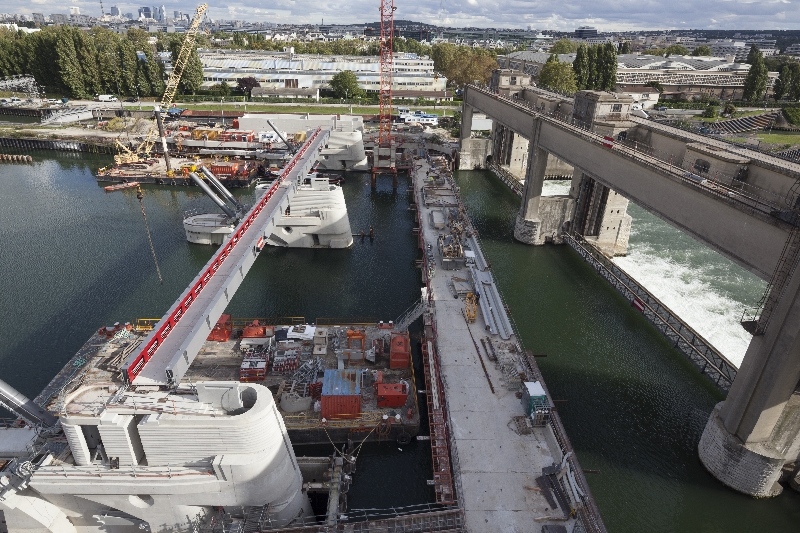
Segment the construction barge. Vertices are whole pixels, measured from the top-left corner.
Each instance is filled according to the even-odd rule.
[[[606,533],[600,514],[532,353],[525,349],[510,318],[490,266],[483,255],[477,233],[466,213],[447,157],[432,154],[423,141],[416,152],[426,155],[415,159],[411,177],[418,227],[418,245],[423,254],[417,264],[422,269],[424,335],[422,348],[437,504],[456,504],[463,510],[466,531],[574,531]]]
[[[408,330],[398,331],[392,322],[386,322],[319,325],[307,324],[303,318],[293,317],[283,326],[280,319],[234,319],[225,313],[217,323],[182,380],[182,384],[189,386],[209,380],[261,384],[270,390],[293,445],[304,444],[357,443],[368,441],[394,441],[402,446],[419,434],[420,418]],[[78,352],[87,373],[98,372],[106,379],[114,379],[125,356],[136,349],[158,319],[140,319],[135,322],[100,328]],[[58,412],[58,396],[44,394],[36,399],[48,409]],[[118,354],[109,359],[109,350]],[[60,383],[58,376],[52,381]]]

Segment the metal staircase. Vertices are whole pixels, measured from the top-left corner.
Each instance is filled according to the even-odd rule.
[[[424,303],[421,299],[416,302],[397,319],[394,324],[394,328],[399,331],[404,331],[416,320],[423,314],[425,307]]]

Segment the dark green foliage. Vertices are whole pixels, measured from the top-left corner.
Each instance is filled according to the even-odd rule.
[[[576,52],[576,57],[572,64],[576,85],[578,89],[584,89],[587,87],[589,72],[588,54],[586,45],[581,43]]]
[[[762,99],[765,95],[767,87],[768,76],[768,72],[761,53],[755,45],[753,45],[748,56],[748,62],[751,65],[745,80],[743,96],[744,100],[753,103]]]
[[[773,96],[776,101],[786,97],[787,100],[796,101],[800,98],[800,63],[787,63],[782,68],[779,76],[773,88]]]
[[[655,81],[649,81],[644,85],[647,87],[651,87],[658,91],[660,95],[662,92],[663,94],[664,89],[662,85],[659,82]]]
[[[626,41],[623,41],[620,46],[619,49],[619,54],[628,54],[632,53],[631,49],[630,42]]]
[[[330,82],[330,86],[337,98],[349,98],[358,97],[362,94],[362,90],[358,87],[358,80],[356,74],[348,69],[333,76]]]
[[[663,52],[667,55],[688,55],[688,49],[681,45],[675,44],[667,47]]]
[[[130,29],[124,36],[98,26],[88,31],[70,26],[53,26],[44,28],[39,32],[27,34],[0,29],[0,76],[31,74],[48,93],[80,98],[90,98],[97,94],[113,94],[133,96],[162,96],[165,87],[163,65],[157,60],[153,46],[148,41],[150,35],[142,30]],[[202,82],[202,68],[195,53],[194,62],[189,62],[187,83],[194,84],[186,88],[193,92]]]
[[[237,81],[237,90],[249,97],[251,96],[251,92],[253,88],[260,87],[260,84],[255,77],[251,76],[240,78]]]
[[[719,108],[715,106],[708,106],[704,112],[703,111],[702,117],[707,118],[715,118],[719,116]]]
[[[800,126],[800,108],[796,107],[788,108],[788,107],[783,109],[783,113],[788,122],[796,126]]]
[[[695,48],[691,55],[694,56],[706,57],[707,56],[712,56],[712,51],[709,46],[704,45],[702,45]]]
[[[592,89],[596,86],[598,77],[598,49],[595,45],[587,48],[588,74],[586,80],[586,87],[579,87],[579,90],[584,89]]]
[[[617,59],[617,46],[612,43],[606,43],[602,45],[595,45],[588,47],[580,45],[576,53],[576,57],[572,64],[574,73],[575,81],[578,90],[590,89],[595,90],[613,91],[616,85]]]
[[[579,43],[577,42],[566,39],[560,39],[554,43],[551,47],[550,52],[553,54],[565,54],[572,53],[576,52],[579,47]]]

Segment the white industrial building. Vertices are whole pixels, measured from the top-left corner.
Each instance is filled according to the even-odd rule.
[[[266,89],[325,89],[335,74],[349,69],[356,74],[360,88],[368,92],[378,92],[380,88],[380,58],[376,56],[331,56],[294,54],[289,52],[240,51],[219,51],[197,50],[203,66],[203,89],[208,89],[218,83],[224,82],[236,87],[239,78],[252,76]],[[434,72],[433,59],[409,53],[395,53],[393,59],[393,90],[397,93],[415,93],[414,96],[435,97],[444,97],[447,78]]]
[[[649,82],[658,82],[664,90],[660,99],[691,99],[703,96],[737,100],[742,98],[744,84],[750,65],[738,62],[732,57],[658,56],[634,54],[622,54],[617,56],[617,89],[626,93],[641,92]],[[536,77],[542,67],[550,57],[549,53],[532,52],[522,51],[498,57],[498,63],[501,68],[509,69]],[[563,63],[572,63],[576,55],[572,54],[558,54],[558,60]],[[777,78],[777,73],[770,72],[767,84],[769,92]]]

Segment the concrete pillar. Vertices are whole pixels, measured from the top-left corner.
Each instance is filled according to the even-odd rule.
[[[548,159],[548,153],[537,146],[540,128],[536,127],[534,137],[529,143],[528,161],[521,207],[516,219],[514,234],[515,239],[528,244],[539,245],[549,242],[559,242],[565,221],[570,219],[574,210],[574,200],[568,196],[562,196],[542,197],[542,190]]]
[[[472,155],[472,141],[471,136],[472,126],[473,108],[465,103],[462,106],[462,113],[460,134],[459,169],[470,169],[474,168],[476,163]]]
[[[627,213],[628,200],[624,197],[586,175],[579,169],[575,169],[570,193],[576,198],[576,205],[572,229],[583,236],[586,240],[592,243],[606,255],[610,257],[626,255],[632,219]]]
[[[508,144],[508,155],[507,160],[508,170],[515,176],[523,177],[526,173],[530,150],[529,141],[525,138],[510,131],[510,141]],[[546,162],[545,167],[550,159],[549,154],[545,153]]]
[[[797,387],[800,380],[800,269],[795,268],[787,281],[783,294],[773,311],[765,335],[753,337],[740,369],[726,399],[715,407],[699,442],[699,456],[705,467],[718,479],[731,488],[756,497],[767,497],[779,494],[783,488],[778,484],[784,465],[797,462],[800,451],[800,392]]]

